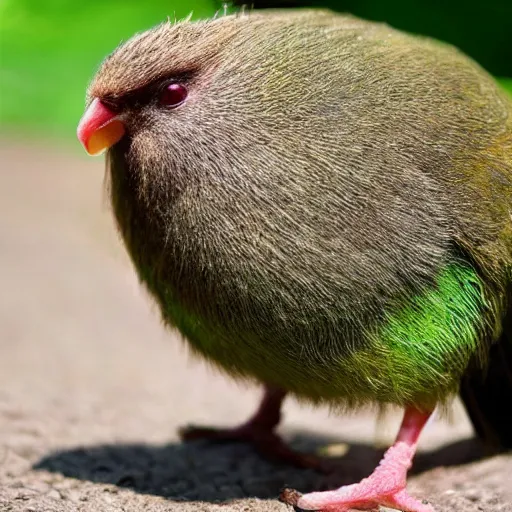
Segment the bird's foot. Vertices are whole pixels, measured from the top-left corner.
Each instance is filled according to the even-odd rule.
[[[331,472],[332,468],[329,465],[328,461],[314,455],[294,451],[285,443],[281,437],[272,430],[249,422],[239,427],[230,429],[219,429],[203,427],[188,426],[180,430],[180,435],[183,440],[188,441],[200,439],[204,439],[216,442],[244,442],[252,445],[261,456],[270,461],[288,464],[296,467],[313,469],[325,473]]]
[[[325,473],[332,472],[328,461],[319,457],[294,451],[285,444],[281,437],[276,434],[275,430],[279,423],[281,415],[281,408],[286,392],[280,389],[266,386],[262,399],[256,412],[248,421],[236,428],[228,429],[205,428],[191,426],[180,429],[181,438],[186,441],[200,439],[204,439],[219,442],[243,442],[251,444],[261,456],[269,460],[288,464],[297,467],[314,469]]]
[[[304,495],[288,489],[281,494],[281,500],[293,506],[298,510],[311,510],[325,512],[347,512],[353,510],[378,511],[380,505],[406,512],[435,512],[430,505],[421,502],[408,494],[406,490],[406,476],[414,455],[415,448],[403,442],[397,442],[386,453],[382,461],[373,473],[359,483],[345,486],[333,491],[311,493]]]

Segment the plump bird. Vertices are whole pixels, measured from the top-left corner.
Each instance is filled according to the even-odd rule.
[[[404,487],[421,429],[436,406],[448,402],[460,389],[480,435],[503,446],[512,446],[512,417],[501,404],[512,397],[512,350],[509,338],[512,247],[512,103],[483,69],[450,45],[402,33],[387,26],[321,10],[274,10],[237,14],[199,22],[166,23],[132,38],[106,58],[89,88],[87,109],[78,128],[78,137],[91,154],[107,149],[107,169],[115,218],[138,275],[158,303],[165,322],[179,330],[195,352],[232,375],[263,383],[266,391],[259,410],[246,424],[232,430],[188,429],[184,437],[243,438],[300,465],[313,462],[287,449],[274,432],[284,394],[341,408],[369,404],[394,404],[405,408],[404,420],[396,441],[373,474],[360,483],[328,492],[305,494],[288,492],[282,498],[303,509],[333,511],[386,506],[411,512],[427,512],[433,509],[408,495]]]

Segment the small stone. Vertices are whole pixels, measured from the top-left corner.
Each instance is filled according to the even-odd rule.
[[[51,489],[47,494],[47,496],[54,499],[59,499],[57,500],[63,499],[63,497],[61,493],[57,490],[55,489]]]
[[[350,448],[348,444],[344,443],[334,443],[320,448],[318,451],[319,455],[327,457],[333,457],[331,458],[341,457],[345,456],[348,452]]]

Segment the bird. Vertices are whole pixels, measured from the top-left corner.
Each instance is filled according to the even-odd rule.
[[[184,438],[237,439],[252,442],[259,450],[274,453],[300,466],[315,462],[290,450],[275,432],[285,395],[342,411],[369,405],[400,407],[405,413],[397,436],[374,472],[362,481],[335,490],[302,494],[289,488],[280,498],[301,510],[342,511],[386,507],[411,512],[432,512],[433,506],[410,495],[405,488],[421,432],[436,408],[447,406],[460,392],[479,436],[495,446],[512,448],[512,417],[505,404],[512,399],[512,342],[510,337],[512,276],[512,101],[480,65],[449,44],[348,15],[320,9],[242,11],[205,20],[165,22],[126,41],[105,58],[87,90],[86,108],[77,129],[77,137],[90,155],[106,152],[106,172],[113,215],[138,277],[158,306],[165,324],[180,333],[192,352],[232,377],[262,384],[264,391],[260,407],[246,423],[228,430],[193,427],[183,430]]]

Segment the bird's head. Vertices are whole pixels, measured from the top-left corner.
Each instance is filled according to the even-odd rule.
[[[131,146],[141,144],[151,153],[166,146],[169,140],[185,137],[192,123],[197,123],[214,101],[222,97],[229,85],[213,79],[222,61],[221,55],[237,31],[237,23],[227,18],[196,23],[182,22],[173,24],[165,23],[151,30],[135,36],[107,57],[90,85],[87,95],[87,108],[79,124],[77,131],[78,138],[88,153],[94,155],[109,149],[123,138],[129,138]]]
[[[199,22],[166,23],[136,36],[115,50],[103,63],[88,90],[87,107],[78,127],[78,137],[89,154],[97,154],[109,149],[112,156],[122,155],[123,161],[138,172],[158,169],[160,174],[207,173],[217,169],[234,169],[243,161],[276,159],[278,165],[286,165],[283,151],[284,139],[289,139],[290,155],[294,143],[304,143],[305,137],[299,142],[298,130],[314,100],[322,98],[322,88],[330,88],[330,81],[321,75],[315,44],[307,44],[308,28],[317,37],[319,27],[329,27],[333,16],[327,11],[306,11],[290,13],[273,11],[272,14],[253,12],[237,14]]]

